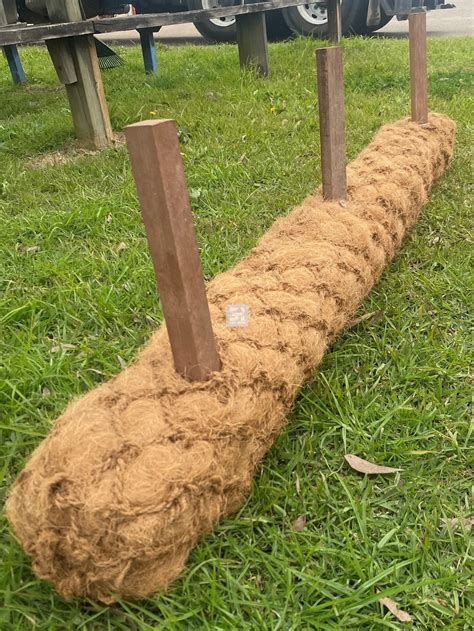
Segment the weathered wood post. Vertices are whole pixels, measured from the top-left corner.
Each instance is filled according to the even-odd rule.
[[[112,139],[112,130],[93,36],[86,35],[48,41],[47,46],[60,81],[65,85],[78,141],[85,147],[97,149],[108,145]],[[80,0],[46,0],[46,5],[49,17],[52,22],[73,22],[82,20],[82,16]]]
[[[416,123],[424,124],[428,122],[427,85],[427,64],[426,41],[426,12],[423,11],[409,14],[409,40],[410,62],[411,105],[411,119]]]
[[[19,55],[17,45],[9,45],[2,48],[11,73],[12,79],[15,84],[25,83],[26,79]],[[15,0],[0,0],[0,26],[17,23],[17,12]]]
[[[265,77],[269,74],[268,48],[267,37],[265,12],[252,13],[236,15],[237,39],[239,52],[240,66],[244,68],[254,67],[258,75]]]
[[[145,71],[146,74],[157,74],[158,70],[158,65],[157,61],[156,48],[154,37],[154,29],[138,29]]]
[[[342,37],[341,7],[341,0],[327,0],[328,31],[328,38],[330,42],[336,45],[339,44]]]
[[[330,200],[345,199],[347,194],[344,106],[343,65],[342,51],[340,47],[318,48],[316,52],[317,62],[317,77],[321,151],[322,180],[323,198]]]
[[[12,79],[15,84],[21,84],[26,82],[26,78],[21,61],[19,56],[18,49],[16,45],[3,46],[3,50],[11,73]]]
[[[17,22],[17,15],[16,0],[0,0],[0,25],[13,24]]]
[[[147,236],[176,370],[187,379],[195,381],[206,380],[212,372],[220,369],[220,361],[215,342],[204,283],[176,128],[175,120],[156,120],[137,123],[124,128]]]

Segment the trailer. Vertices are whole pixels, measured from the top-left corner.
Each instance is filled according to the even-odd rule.
[[[342,34],[370,35],[384,26],[395,16],[399,19],[407,19],[410,12],[423,9],[427,11],[454,7],[445,0],[341,0],[341,26]],[[315,2],[307,2],[284,8],[266,12],[267,35],[270,40],[276,40],[294,36],[310,36],[320,38],[328,38],[328,21],[329,4],[328,0],[319,0]],[[252,3],[257,0],[138,0],[135,4],[137,12],[150,13],[161,11],[210,10],[214,8]],[[236,41],[236,22],[234,16],[195,21],[195,27],[209,42],[229,42]]]

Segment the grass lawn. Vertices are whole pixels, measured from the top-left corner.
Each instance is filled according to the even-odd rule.
[[[469,348],[472,235],[469,181],[473,102],[472,79],[474,48],[470,39],[430,39],[429,44],[430,109],[448,113],[458,123],[457,150],[448,174],[435,188],[416,228],[359,312],[382,311],[378,318],[365,320],[339,337],[310,384],[303,388],[286,427],[257,472],[253,491],[242,511],[224,522],[194,550],[185,572],[168,593],[138,602],[121,602],[111,608],[85,602],[66,603],[32,573],[29,562],[1,521],[0,628],[7,630],[221,630],[400,629],[403,625],[377,601],[388,595],[413,617],[415,629],[473,629],[469,534],[463,520],[473,514],[471,501]],[[12,87],[4,62],[0,68],[0,219],[3,233],[0,254],[0,492],[2,499],[27,458],[69,400],[109,378],[131,359],[162,318],[126,150],[121,144],[93,155],[78,155],[56,166],[41,158],[72,143],[69,107],[44,50],[28,47],[21,54],[30,83],[25,87]],[[226,269],[243,256],[278,215],[286,213],[321,183],[313,40],[270,45],[272,76],[266,82],[239,71],[235,46],[160,48],[160,77],[144,77],[139,49],[121,49],[128,65],[103,74],[114,129],[152,116],[177,118],[206,279]],[[406,116],[409,108],[407,40],[355,38],[344,42],[348,155],[352,159],[369,142],[381,124]],[[403,468],[396,476],[363,477],[345,465],[344,453],[353,453],[375,462]],[[307,518],[302,532],[291,528],[299,516]]]

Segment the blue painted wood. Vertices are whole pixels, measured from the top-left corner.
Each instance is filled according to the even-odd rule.
[[[3,47],[4,53],[8,63],[14,84],[20,84],[26,82],[26,77],[22,66],[17,47],[16,45],[9,45]]]
[[[154,30],[152,29],[140,29],[139,32],[145,70],[147,74],[158,74],[158,66],[157,59],[155,42],[153,34]]]

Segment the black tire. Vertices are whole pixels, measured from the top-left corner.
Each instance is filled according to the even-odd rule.
[[[208,42],[213,43],[236,42],[236,27],[235,22],[226,25],[222,19],[222,25],[215,23],[219,20],[214,21],[208,20],[194,22],[194,25],[199,32]],[[199,10],[205,8],[207,3],[202,0],[188,0],[188,4],[189,10]],[[218,3],[224,6],[233,4],[229,1],[222,1]]]
[[[288,27],[294,35],[312,36],[318,38],[326,38],[328,29],[327,24],[327,17],[324,22],[324,16],[325,10],[323,1],[319,2],[314,2],[303,5],[281,9],[283,17]],[[341,14],[342,30],[343,34],[354,32],[354,26],[357,22],[360,12],[360,7],[369,0],[342,0],[341,7]],[[315,23],[304,17],[303,13],[311,13],[314,8],[314,16],[315,20],[320,20],[320,23]]]
[[[375,26],[367,26],[366,19],[367,21],[367,15],[369,0],[364,0],[361,3],[360,10],[357,18],[353,26],[353,33],[361,35],[369,35],[382,28],[391,20],[393,16],[388,16],[381,6],[381,19],[379,24]]]
[[[212,43],[229,42],[235,42],[237,33],[235,23],[224,26],[217,25],[209,20],[195,22],[195,27],[206,40]],[[267,35],[270,40],[274,41],[288,38],[292,35],[282,15],[280,10],[266,12]],[[203,8],[203,0],[188,0],[188,5],[190,10],[198,10]],[[231,6],[232,2],[228,0],[221,0],[219,4]]]
[[[43,14],[34,13],[26,7],[25,0],[17,0],[17,5],[18,17],[19,21],[23,22],[27,22],[31,24],[46,22],[47,18],[47,14],[44,10]]]
[[[209,21],[202,21],[198,22],[195,22],[194,25],[198,31],[208,43],[236,43],[236,28],[235,24],[224,27],[217,26]]]
[[[272,41],[279,41],[290,38],[293,35],[283,17],[281,10],[275,10],[265,12],[268,39]]]

